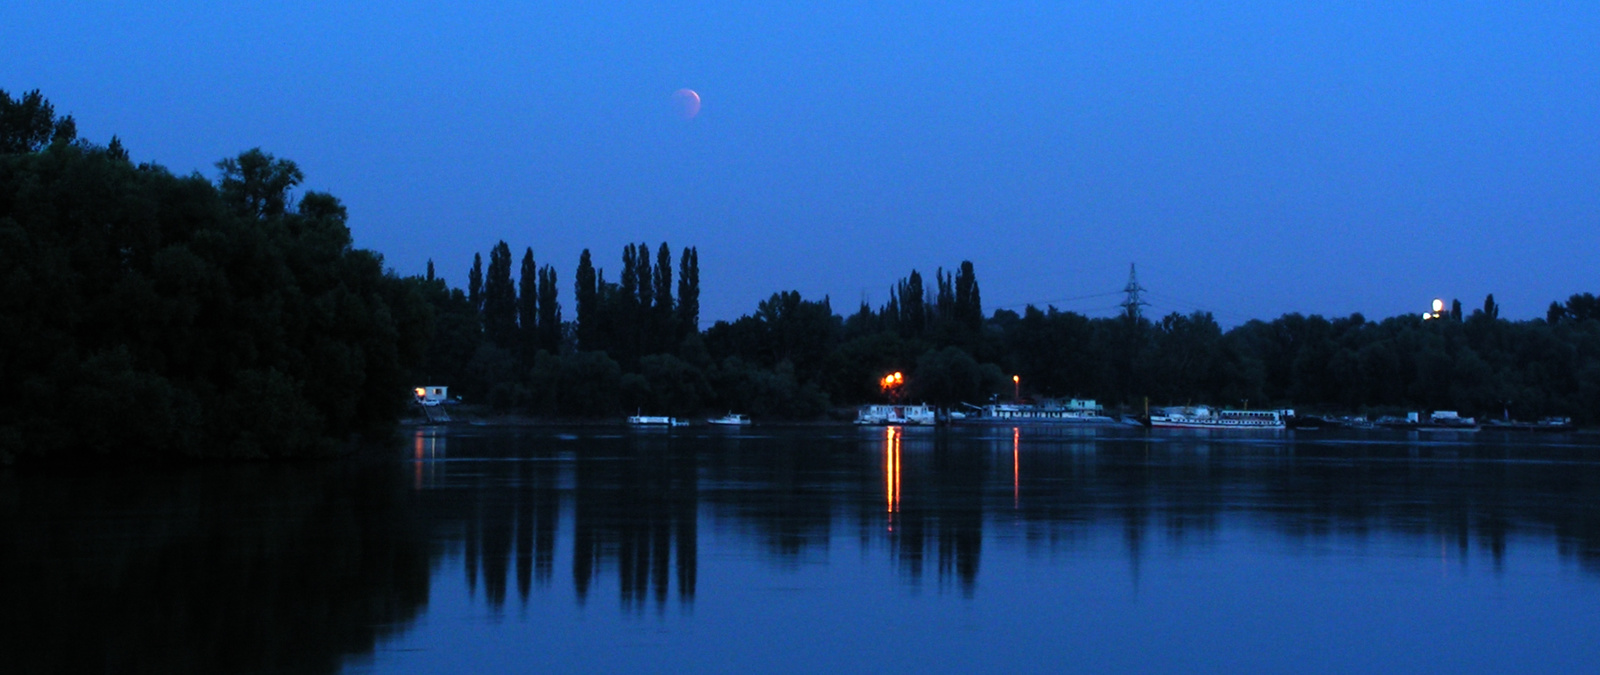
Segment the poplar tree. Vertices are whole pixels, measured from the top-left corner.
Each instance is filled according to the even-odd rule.
[[[516,343],[517,323],[517,305],[516,290],[511,277],[511,255],[509,246],[501,240],[491,251],[490,261],[483,288],[483,321],[486,335],[496,345],[505,349],[513,349]]]
[[[898,286],[890,287],[888,295],[888,299],[881,313],[883,325],[881,329],[899,334],[901,325],[901,312],[898,297],[904,285],[903,279]]]
[[[970,261],[962,261],[955,277],[955,305],[959,323],[974,334],[981,331],[983,319],[979,289],[973,265]]]
[[[635,245],[629,242],[623,250],[621,276],[619,284],[622,300],[625,305],[623,315],[630,320],[633,315],[632,306],[636,305],[638,296],[638,280],[636,262],[637,255]]]
[[[667,243],[663,242],[659,245],[654,273],[654,300],[652,308],[654,333],[651,339],[657,353],[670,352],[676,340],[677,331],[674,326],[674,310],[672,294],[672,275],[670,250]]]
[[[637,298],[632,319],[641,338],[650,335],[653,331],[650,313],[653,305],[654,290],[649,247],[647,243],[641,242],[636,249],[635,260],[636,269],[635,274]],[[646,344],[645,340],[641,339],[640,346]]]
[[[531,247],[527,247],[521,261],[518,283],[517,312],[518,320],[518,342],[524,365],[531,364],[540,344],[539,306],[540,296],[538,288],[539,276]]]
[[[604,338],[613,351],[618,361],[624,364],[632,363],[635,352],[634,347],[637,343],[638,325],[638,303],[640,283],[637,264],[639,252],[634,244],[630,243],[624,247],[619,292],[619,297],[614,298],[614,308],[608,326],[614,328],[615,333]],[[648,257],[647,250],[643,256]],[[648,283],[647,275],[644,283]]]
[[[693,247],[685,247],[681,253],[680,258],[676,320],[680,340],[691,333],[698,333],[699,289],[697,250]]]
[[[561,350],[562,326],[561,313],[557,295],[557,274],[553,267],[546,265],[538,273],[538,316],[539,348],[558,356]]]
[[[468,276],[468,299],[475,313],[481,314],[483,303],[482,291],[483,287],[483,271],[481,254],[475,253],[473,263]]]
[[[941,267],[936,270],[936,310],[941,323],[949,322],[955,317],[955,294],[953,288],[953,278],[944,274]]]
[[[596,273],[592,263],[590,251],[585,248],[581,253],[575,277],[575,301],[577,350],[582,351],[596,351],[597,301]]]
[[[920,337],[924,331],[926,319],[926,312],[922,279],[920,275],[916,270],[912,270],[908,278],[902,282],[899,288],[900,325],[903,336],[912,337]]]

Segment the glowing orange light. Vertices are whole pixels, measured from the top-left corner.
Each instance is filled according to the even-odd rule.
[[[1012,379],[1013,379],[1014,384],[1020,383],[1020,376],[1016,375],[1014,375]]]
[[[414,390],[415,396],[419,398],[423,398],[426,394],[426,389],[419,387]]]

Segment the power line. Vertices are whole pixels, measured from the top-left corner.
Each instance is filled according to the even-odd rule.
[[[1050,306],[1072,302],[1114,296],[1124,292],[1121,290],[1106,292],[1074,297],[1062,298],[1040,301],[1032,301],[995,306],[996,309],[1009,309],[1028,306]]]
[[[1248,321],[1252,318],[1236,313],[1210,309],[1200,304],[1164,293],[1149,292],[1149,296],[1157,300],[1162,301],[1159,306],[1167,307],[1174,310],[1187,311],[1200,311],[1243,323]]]
[[[1135,265],[1131,264],[1128,284],[1121,289],[1071,297],[996,305],[994,309],[1015,309],[1029,306],[1059,308],[1068,311],[1076,311],[1085,315],[1117,312],[1125,315],[1131,311],[1141,316],[1140,306],[1188,313],[1197,311],[1210,313],[1214,316],[1241,323],[1247,322],[1253,318],[1232,312],[1211,309],[1202,304],[1188,300],[1166,293],[1152,291],[1142,286],[1137,279]],[[1069,308],[1064,306],[1068,303],[1119,296],[1125,296],[1122,302],[1109,305],[1097,305],[1085,308]]]

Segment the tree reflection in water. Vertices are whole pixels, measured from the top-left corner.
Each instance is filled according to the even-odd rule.
[[[430,573],[464,574],[468,592],[501,612],[513,587],[524,608],[548,590],[568,563],[577,604],[613,583],[625,613],[695,601],[703,532],[713,532],[717,556],[750,554],[776,568],[845,564],[827,558],[853,538],[865,561],[885,559],[904,584],[919,588],[932,569],[940,591],[982,596],[982,555],[1010,562],[1037,554],[1072,556],[1107,536],[1120,539],[1135,584],[1148,549],[1206,551],[1227,526],[1311,550],[1410,540],[1415,549],[1488,556],[1499,570],[1510,548],[1549,546],[1590,574],[1600,574],[1600,449],[1581,438],[1533,445],[1489,436],[1459,443],[1386,435],[1225,437],[1110,431],[802,428],[644,433],[588,429],[425,429],[404,446],[402,461],[261,465],[54,475],[0,475],[0,653],[7,655],[6,672],[330,672],[411,624],[429,602]],[[439,562],[459,558],[464,571]]]
[[[563,503],[570,504],[573,584],[580,602],[589,597],[598,578],[614,578],[624,607],[694,600],[700,527],[738,532],[780,567],[826,555],[838,527],[854,527],[862,550],[884,550],[908,584],[922,585],[931,558],[941,587],[952,581],[965,596],[977,591],[985,525],[1013,523],[1029,546],[1087,541],[1101,531],[1119,531],[1134,579],[1153,534],[1169,547],[1209,547],[1226,518],[1241,517],[1290,541],[1329,537],[1416,536],[1456,541],[1464,555],[1473,542],[1500,562],[1511,531],[1554,532],[1561,551],[1600,573],[1600,466],[1571,451],[1547,450],[1540,462],[1508,461],[1504,445],[1397,444],[1394,439],[1294,442],[1286,435],[1255,438],[1146,434],[1138,431],[994,430],[986,435],[918,429],[794,430],[757,434],[636,433],[579,435],[559,442],[550,433],[526,432],[454,439],[466,455],[487,460],[520,459],[507,476],[477,465],[458,476],[441,476],[436,491],[457,492],[469,505],[444,508],[460,520],[470,584],[481,578],[491,606],[501,603],[514,548],[518,586],[526,603],[529,576],[548,584]]]
[[[422,611],[428,597],[431,554],[418,531],[400,466],[388,461],[378,466],[353,463],[303,463],[5,477],[0,483],[0,598],[4,598],[0,642],[7,673],[117,672],[121,673],[336,672],[347,655],[370,652],[379,640],[404,629]]]

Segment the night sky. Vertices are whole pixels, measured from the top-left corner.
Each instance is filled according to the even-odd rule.
[[[699,247],[703,323],[740,316],[779,289],[830,297],[839,314],[882,304],[896,279],[974,261],[986,310],[1046,303],[1095,316],[1111,315],[1134,262],[1153,314],[1210,310],[1225,326],[1291,312],[1378,317],[1421,312],[1436,295],[1477,308],[1493,292],[1507,319],[1541,318],[1548,303],[1600,286],[1600,2],[1546,2],[872,2],[125,2],[21,3],[0,3],[0,87],[14,96],[37,88],[97,144],[117,134],[135,159],[216,178],[215,162],[255,146],[300,164],[307,188],[332,192],[349,206],[356,245],[378,251],[400,275],[421,274],[429,257],[452,286],[464,287],[472,258],[502,240],[558,269],[567,319],[572,317],[572,275],[584,247],[615,281],[625,243]],[[674,91],[697,90],[704,107],[686,120]]]

